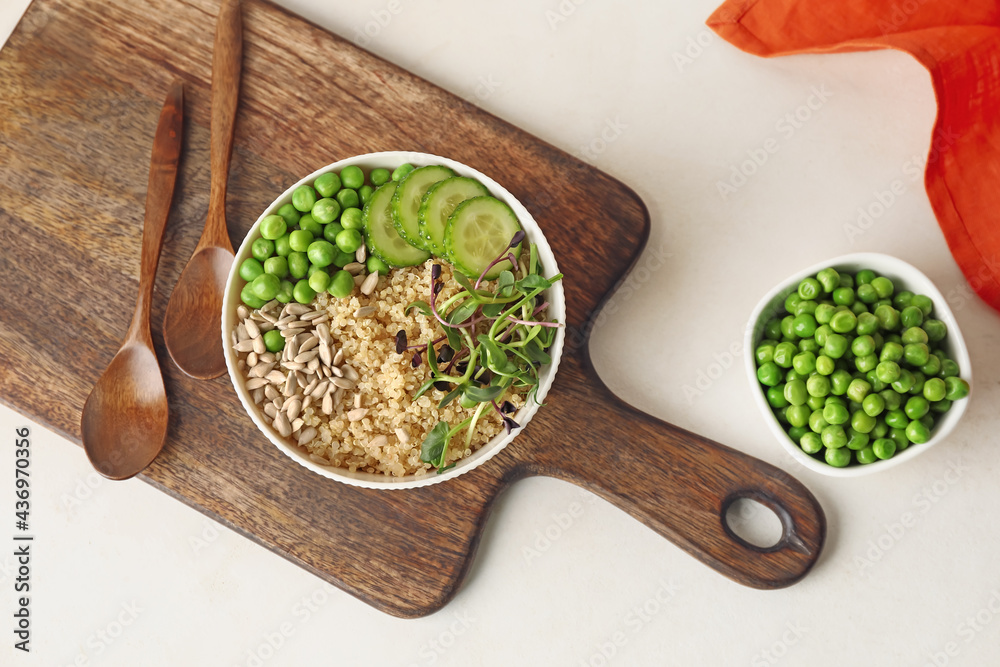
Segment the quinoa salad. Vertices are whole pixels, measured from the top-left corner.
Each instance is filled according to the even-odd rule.
[[[536,246],[528,241],[514,212],[474,179],[456,176],[448,167],[401,165],[394,170],[346,167],[338,173],[327,172],[292,192],[291,201],[261,219],[248,257],[238,267],[243,286],[231,343],[237,356],[236,365],[260,419],[319,465],[398,478],[446,471],[501,433],[520,428],[513,416],[536,396],[540,369],[552,361],[547,352],[561,323],[547,320],[546,291],[562,276],[543,277]]]

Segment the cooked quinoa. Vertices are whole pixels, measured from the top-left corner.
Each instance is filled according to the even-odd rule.
[[[415,369],[411,363],[413,351],[396,354],[394,338],[400,329],[405,330],[411,345],[437,339],[441,334],[436,322],[415,310],[404,313],[406,306],[416,300],[430,301],[430,261],[422,265],[396,269],[378,279],[378,285],[369,297],[356,290],[349,298],[337,299],[325,293],[318,295],[312,307],[318,310],[325,308],[330,318],[328,325],[334,343],[359,376],[355,388],[347,391],[330,416],[323,414],[318,405],[311,405],[303,411],[304,424],[317,428],[318,434],[303,446],[313,461],[350,470],[399,476],[425,474],[434,468],[420,460],[421,445],[425,436],[439,420],[454,426],[473,414],[475,410],[462,408],[457,399],[441,410],[436,407],[443,393],[433,388],[414,402],[411,397],[429,376],[426,359]],[[466,447],[467,430],[460,431],[451,440],[447,457],[449,463],[466,457],[503,430],[502,421],[494,409],[481,412],[470,445]],[[453,279],[451,266],[442,263],[443,288],[437,299],[442,302],[462,289]],[[360,421],[348,422],[347,413],[356,407],[357,394],[367,413]],[[525,402],[522,395],[510,391],[507,397],[518,409]],[[355,318],[355,312],[363,306],[372,306],[376,311],[369,316]]]

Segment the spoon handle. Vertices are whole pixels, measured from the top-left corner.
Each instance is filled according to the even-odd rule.
[[[135,311],[126,339],[151,344],[149,317],[152,293],[166,224],[173,196],[182,142],[184,88],[182,81],[178,80],[173,83],[162,108],[154,140],[147,191],[140,264],[140,282]]]
[[[211,116],[211,186],[209,210],[205,227],[198,247],[221,247],[233,252],[226,225],[225,208],[227,185],[234,139],[234,133],[240,83],[243,45],[242,40],[241,0],[222,0],[217,22],[213,54]]]

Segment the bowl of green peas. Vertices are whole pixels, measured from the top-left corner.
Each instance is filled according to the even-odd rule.
[[[768,292],[753,310],[745,335],[745,363],[756,402],[781,446],[795,459],[816,472],[834,476],[858,476],[897,465],[916,456],[947,439],[966,411],[972,376],[968,350],[954,316],[942,294],[920,270],[899,258],[877,253],[856,253],[835,258],[795,273]]]

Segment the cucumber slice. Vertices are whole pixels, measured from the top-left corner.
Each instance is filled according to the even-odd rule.
[[[474,179],[465,177],[452,177],[439,182],[430,187],[424,197],[418,212],[419,235],[433,255],[442,256],[446,254],[444,243],[445,231],[448,219],[460,203],[471,198],[490,195],[487,188]]]
[[[416,248],[409,244],[398,234],[392,220],[391,205],[398,183],[390,180],[374,192],[363,210],[363,224],[369,250],[389,266],[400,267],[421,264],[430,258],[430,253]]]
[[[514,213],[507,204],[491,196],[482,196],[469,199],[459,204],[448,220],[445,235],[445,245],[449,261],[464,274],[472,278],[478,278],[491,262],[503,252],[515,234],[522,229]],[[495,279],[504,270],[513,270],[509,261],[503,261],[494,266],[484,277],[489,280]],[[516,257],[520,253],[521,243],[513,251]]]
[[[392,198],[392,220],[399,234],[408,242],[415,247],[429,251],[429,247],[419,234],[418,213],[423,198],[428,189],[436,183],[454,176],[454,172],[449,168],[441,166],[425,166],[412,171],[401,180]]]

